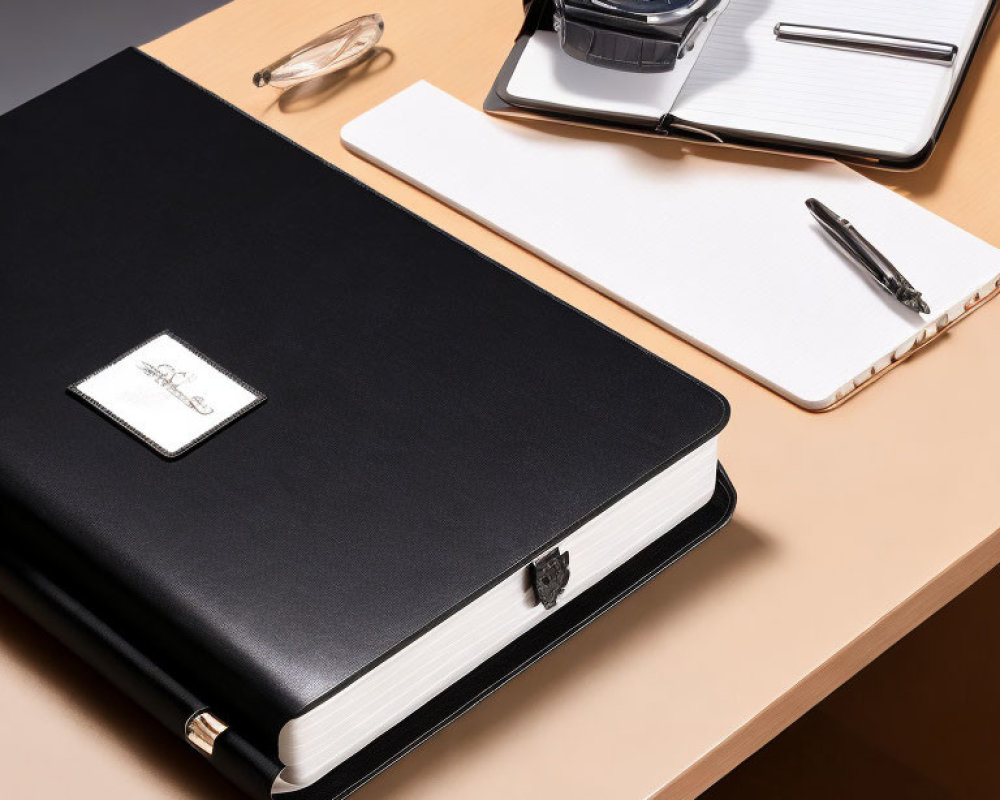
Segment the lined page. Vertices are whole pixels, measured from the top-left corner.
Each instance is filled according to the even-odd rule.
[[[988,0],[731,0],[671,111],[677,118],[697,125],[901,158],[917,155],[930,141],[988,8]],[[951,67],[896,58],[777,41],[772,30],[778,22],[826,26],[949,42],[959,45],[958,61]]]
[[[746,154],[741,164],[717,153],[704,157],[663,150],[631,137],[615,143],[583,137],[568,137],[484,115],[425,82],[419,82],[344,126],[341,138],[349,148],[448,203],[807,408],[823,408],[836,401],[838,392],[910,346],[922,331],[961,310],[969,297],[994,285],[1000,269],[1000,251],[880,185],[839,164]],[[923,293],[933,312],[923,317],[902,307],[835,249],[808,214],[803,202],[813,195],[850,219]]]

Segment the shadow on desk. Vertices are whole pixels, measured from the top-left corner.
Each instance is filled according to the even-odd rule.
[[[902,640],[702,796],[698,800],[879,800],[894,798],[909,800],[995,800],[1000,794],[1000,760],[995,756],[1000,739],[1000,683],[996,679],[1000,656],[1000,566]]]
[[[892,188],[917,201],[933,194],[947,173],[956,150],[960,144],[977,96],[986,91],[985,85],[987,77],[994,68],[991,62],[1000,58],[1000,22],[995,15],[986,32],[933,154],[928,162],[918,170],[900,173],[886,172],[878,170],[859,170],[871,178]]]

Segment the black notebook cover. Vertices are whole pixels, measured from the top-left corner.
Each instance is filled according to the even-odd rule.
[[[0,385],[0,507],[5,529],[2,588],[180,733],[189,715],[207,706],[229,725],[211,757],[220,769],[262,797],[278,769],[276,746],[279,727],[406,644],[652,476],[720,432],[729,415],[721,396],[362,186],[137,51],[129,50],[0,118],[0,163],[5,198],[0,223],[0,341],[5,376]],[[163,330],[170,330],[268,399],[172,458],[162,455],[67,388]],[[340,767],[302,796],[330,798],[351,790],[723,524],[732,512],[732,489],[720,470],[717,494],[705,508]],[[191,390],[170,385],[172,398],[195,408]]]

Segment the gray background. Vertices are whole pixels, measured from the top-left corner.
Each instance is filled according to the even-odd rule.
[[[0,0],[0,114],[39,94],[127,46],[143,44],[223,4],[223,0]]]

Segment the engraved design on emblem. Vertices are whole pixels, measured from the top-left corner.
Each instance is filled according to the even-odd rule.
[[[185,405],[202,415],[210,415],[215,411],[201,396],[189,395],[181,390],[180,385],[194,382],[197,378],[196,374],[177,370],[169,364],[161,364],[156,366],[143,360],[136,366],[145,374],[153,378],[156,383]]]
[[[531,573],[533,586],[537,600],[547,610],[555,607],[558,597],[565,590],[570,576],[569,563],[569,552],[563,553],[557,548],[531,565]]]

